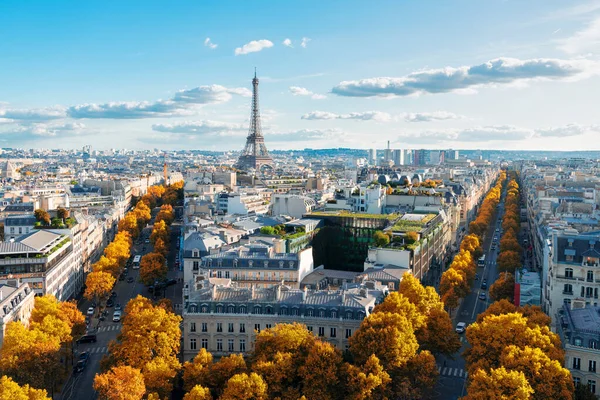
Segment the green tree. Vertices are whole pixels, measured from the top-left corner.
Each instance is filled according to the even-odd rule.
[[[375,246],[379,247],[383,247],[387,246],[390,242],[390,239],[388,235],[381,231],[376,231],[373,236],[374,242],[375,242]]]

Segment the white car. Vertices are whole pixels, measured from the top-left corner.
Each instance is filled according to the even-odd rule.
[[[95,310],[94,307],[89,307],[87,311],[87,315],[90,316],[92,316],[93,315]]]
[[[464,322],[458,322],[455,331],[460,334],[465,332],[466,328],[466,323]]]
[[[120,322],[121,318],[121,314],[122,315],[120,311],[115,311],[113,314],[113,322]]]

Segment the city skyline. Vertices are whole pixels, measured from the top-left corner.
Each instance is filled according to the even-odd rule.
[[[249,128],[252,76],[256,66],[261,83],[261,103],[265,143],[272,150],[339,147],[383,149],[389,139],[392,148],[592,150],[600,128],[595,112],[595,93],[600,86],[600,62],[594,53],[600,44],[600,1],[573,2],[539,1],[522,4],[504,1],[477,3],[469,0],[455,7],[437,2],[414,4],[381,3],[378,9],[362,2],[314,2],[273,7],[267,2],[248,4],[197,4],[185,2],[163,8],[159,2],[146,2],[142,5],[61,2],[50,5],[36,1],[34,6],[11,1],[0,6],[0,32],[3,61],[0,72],[0,147],[49,148],[79,148],[86,143],[96,148],[242,150]]]

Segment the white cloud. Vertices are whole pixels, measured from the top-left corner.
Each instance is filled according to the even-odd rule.
[[[465,117],[450,112],[444,111],[437,111],[433,112],[428,112],[406,113],[399,115],[404,121],[409,122],[429,122],[439,120],[444,120],[461,119]]]
[[[534,134],[539,137],[569,137],[576,136],[591,132],[600,132],[600,125],[588,125],[569,124],[562,126],[537,129]]]
[[[292,41],[288,38],[287,38],[281,43],[285,46],[288,47],[293,48]]]
[[[204,46],[205,46],[211,49],[216,49],[218,46],[218,44],[212,43],[210,37],[207,37],[204,42]]]
[[[600,44],[600,18],[597,18],[590,23],[586,28],[577,32],[570,37],[558,41],[559,45],[558,48],[569,54],[574,54],[597,49]]]
[[[471,90],[480,87],[515,84],[542,80],[573,81],[587,78],[600,72],[600,62],[582,59],[565,60],[555,59],[538,59],[522,60],[511,58],[498,58],[479,65],[454,68],[450,67],[415,72],[402,77],[381,77],[365,79],[354,81],[343,81],[332,89],[332,93],[342,96],[359,97],[382,97],[445,93]]]
[[[71,118],[97,118],[130,119],[194,115],[197,111],[197,106],[224,103],[230,100],[233,94],[245,97],[251,97],[251,92],[246,88],[227,88],[220,85],[199,86],[193,89],[179,90],[170,100],[160,100],[153,102],[112,102],[101,104],[86,104],[69,107],[67,113]]]
[[[266,134],[265,139],[270,142],[279,142],[302,141],[318,141],[342,138],[344,136],[344,132],[340,129],[334,128],[335,129],[317,130],[313,130],[307,129],[284,133]],[[310,146],[309,142],[306,146]]]
[[[0,141],[6,141],[25,142],[46,139],[44,138],[62,137],[80,134],[84,131],[85,125],[81,123],[29,123],[18,125],[11,129],[0,131]]]
[[[236,48],[234,52],[236,56],[239,55],[243,55],[251,53],[260,51],[267,48],[273,47],[274,44],[271,41],[264,39],[256,41],[252,41],[246,44],[241,47]]]
[[[216,121],[208,120],[202,120],[200,121],[187,121],[170,124],[156,124],[152,125],[152,130],[160,132],[180,133],[189,134],[203,135],[206,134],[213,134],[222,132],[233,131],[246,130],[247,126],[240,124]]]
[[[371,120],[384,122],[392,119],[391,115],[387,113],[378,111],[356,112],[351,113],[347,114],[337,114],[329,112],[318,111],[315,111],[302,115],[301,119],[312,120],[321,120],[344,119],[362,120],[363,121]]]
[[[289,91],[295,96],[309,96],[313,99],[325,99],[326,97],[327,96],[321,94],[317,94],[305,88],[301,87],[291,86],[290,88],[289,86]]]
[[[301,47],[306,48],[309,41],[311,41],[311,39],[307,37],[303,37],[301,41]]]
[[[0,118],[23,121],[44,121],[65,118],[66,116],[66,109],[63,107],[52,107],[33,109],[15,109],[7,108],[5,104],[0,104]]]

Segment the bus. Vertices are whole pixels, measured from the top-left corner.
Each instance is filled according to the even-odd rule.
[[[133,269],[139,269],[140,267],[141,255],[135,255],[132,265]]]
[[[485,265],[485,254],[481,256],[478,260],[478,267],[484,267]]]

